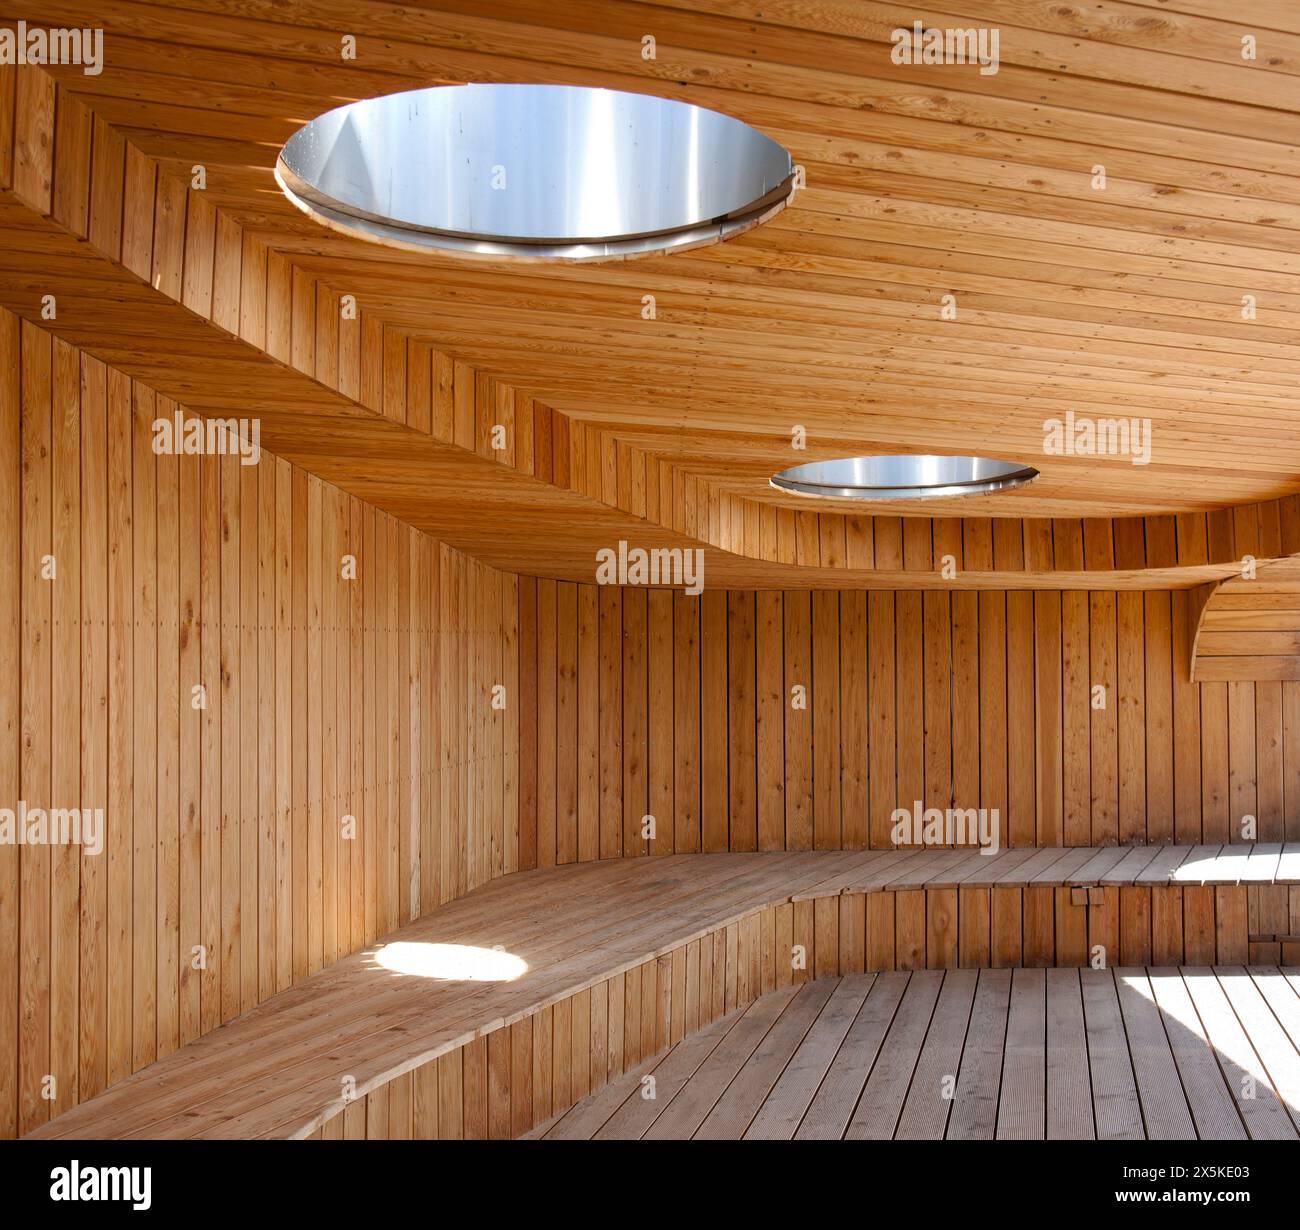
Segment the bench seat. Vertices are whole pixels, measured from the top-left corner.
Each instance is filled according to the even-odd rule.
[[[503,877],[334,964],[50,1121],[35,1136],[85,1138],[303,1137],[353,1134],[516,1135],[630,1067],[775,985],[872,966],[872,928],[889,918],[888,952],[898,968],[958,964],[958,908],[977,914],[974,949],[962,938],[961,964],[990,965],[988,894],[1018,895],[1051,903],[1079,888],[1204,892],[1231,897],[1230,959],[1245,961],[1247,888],[1283,897],[1300,881],[1300,844],[1018,849],[993,854],[951,849],[699,854],[613,860],[523,872]],[[1033,964],[1084,964],[1073,938],[1057,956]],[[904,939],[904,919],[919,910],[920,956]],[[785,955],[797,946],[808,953],[803,967]],[[526,1081],[530,1104],[518,1105]]]

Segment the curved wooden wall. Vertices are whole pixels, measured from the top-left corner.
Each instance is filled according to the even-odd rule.
[[[10,531],[0,570],[0,807],[105,807],[104,852],[0,844],[0,1137],[23,1133],[425,911],[517,866],[517,707],[492,708],[492,685],[515,692],[516,579],[480,564],[271,454],[246,467],[236,458],[154,455],[150,422],[177,407],[140,383],[0,309],[0,511]],[[342,579],[342,556],[356,557],[356,582]],[[353,841],[339,827],[345,814],[359,819]],[[193,707],[194,686],[206,689],[206,709]]]
[[[888,847],[892,809],[923,805],[998,808],[1008,845],[1239,841],[1244,817],[1254,816],[1259,841],[1300,839],[1300,682],[1189,682],[1192,597],[1188,592],[1016,592],[706,591],[702,596],[521,578],[521,866],[669,851]],[[657,818],[652,840],[640,837],[645,815]],[[806,689],[806,708],[793,708],[794,687]]]
[[[317,276],[186,183],[187,158],[164,165],[41,70],[0,67],[0,174],[7,248],[0,295],[25,321],[0,312],[0,500],[14,535],[0,565],[0,669],[19,686],[0,693],[0,794],[7,799],[105,799],[113,817],[105,859],[0,845],[0,1134],[23,1132],[428,907],[508,869],[622,853],[875,844],[895,802],[969,800],[1004,807],[1013,843],[1231,839],[1242,816],[1257,815],[1260,838],[1295,839],[1300,808],[1300,695],[1293,680],[1188,683],[1190,596],[1080,587],[1184,586],[1229,575],[1247,553],[1264,560],[1300,551],[1297,497],[1184,516],[1115,519],[849,518],[747,499],[618,432],[564,414],[417,337],[366,301],[355,319],[339,311],[348,288]],[[516,581],[428,537],[435,502],[467,547],[537,559],[537,573],[586,579],[591,545],[630,531],[710,544],[712,578],[748,586],[694,598],[551,581]],[[245,398],[301,464],[267,456],[262,469],[151,454],[144,426],[171,392],[189,413],[220,414]],[[469,513],[428,498],[430,475],[476,483]],[[360,847],[330,840],[329,819],[346,805],[364,820]],[[361,558],[359,591],[330,582],[343,545]],[[592,534],[548,555],[548,536],[567,519]],[[523,709],[473,707],[499,678]],[[50,332],[32,326],[45,292],[60,300]],[[914,585],[930,592],[839,591],[841,585]],[[354,475],[359,441],[372,451],[375,474]],[[207,686],[208,709],[187,706],[191,678]],[[323,426],[349,436],[351,451],[329,452]],[[787,706],[793,683],[809,689],[808,710]],[[1100,713],[1087,704],[1095,682],[1113,698]],[[508,449],[491,448],[492,424],[508,425]],[[641,816],[672,817],[642,841]],[[999,592],[1011,585],[1054,586],[1067,592]],[[512,687],[517,615],[523,669]],[[958,575],[936,576],[946,554]]]
[[[1006,585],[1025,583],[1056,588],[1093,588],[1122,585],[1145,573],[1148,586],[1185,586],[1213,571],[1230,576],[1247,554],[1261,561],[1300,553],[1300,495],[1206,512],[1147,517],[1033,518],[941,515],[910,508],[907,515],[859,515],[809,501],[804,509],[736,493],[691,473],[689,464],[624,441],[615,427],[578,421],[533,402],[532,413],[547,417],[547,432],[562,430],[572,455],[562,471],[548,469],[545,476],[639,517],[734,554],[787,567],[830,570],[817,584],[834,586],[834,572],[853,573],[853,583],[904,584],[924,573],[939,573],[946,563],[956,574],[945,575],[944,588],[963,588],[976,574]]]
[[[1194,592],[1193,613],[1196,617],[1191,676],[1196,680],[1247,683],[1254,681],[1300,681],[1300,568],[1294,560],[1264,562],[1248,577],[1239,575],[1215,586],[1200,587]]]

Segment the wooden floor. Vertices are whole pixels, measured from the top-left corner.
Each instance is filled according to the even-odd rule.
[[[1300,1125],[1300,972],[1269,967],[1090,970],[949,970],[847,975],[774,991],[718,1020],[527,1135],[549,1139],[1176,1139],[1296,1139]]]
[[[347,1073],[359,1094],[545,1006],[776,903],[896,888],[986,885],[1295,883],[1300,877],[1300,846],[1244,846],[1015,849],[988,857],[969,849],[679,855],[578,864],[506,876],[386,937],[383,943],[338,962],[50,1122],[33,1135],[84,1137],[275,1137],[308,1135],[346,1107],[339,1074]],[[434,969],[394,968],[395,943],[453,965]],[[505,977],[473,963],[495,967],[500,950],[523,965]]]

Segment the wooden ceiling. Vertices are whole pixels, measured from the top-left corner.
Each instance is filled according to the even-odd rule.
[[[165,4],[55,0],[41,5],[41,23],[104,27],[105,71],[50,70],[64,93],[180,183],[202,162],[215,214],[322,296],[354,294],[386,345],[431,349],[479,370],[525,404],[544,404],[580,432],[699,495],[692,517],[650,517],[739,556],[782,558],[754,547],[768,516],[809,505],[766,486],[771,472],[802,460],[861,452],[975,452],[1026,461],[1044,472],[1029,488],[958,503],[889,507],[889,514],[976,518],[1156,518],[1276,500],[1300,490],[1300,434],[1293,429],[1300,368],[1300,12],[1290,0],[1252,0],[1247,13],[1223,0],[1046,5],[1022,0],[954,0],[935,10],[847,1],[676,0],[655,4],[522,0],[454,0],[398,5],[340,0],[186,0]],[[522,266],[399,253],[326,232],[290,206],[271,177],[279,147],[300,124],[340,102],[422,85],[464,81],[568,82],[656,92],[737,115],[785,144],[806,169],[807,185],[772,222],[720,246],[613,265]],[[893,65],[888,32],[918,19],[930,26],[997,26],[1001,66],[990,76],[969,65]],[[1151,419],[1152,461],[1043,455],[1044,422],[1070,411],[1087,416]],[[371,475],[368,496],[433,529],[448,520]],[[611,499],[597,482],[594,498],[646,519],[645,501]],[[550,570],[591,569],[585,542]],[[359,462],[338,447],[330,477],[342,483]],[[525,528],[514,552],[497,550],[497,561],[527,569]],[[793,426],[807,428],[807,452],[790,449]],[[956,296],[957,319],[940,319],[942,296]],[[657,319],[641,319],[644,294],[656,296]],[[356,60],[339,55],[345,34],[357,38]],[[1256,59],[1242,59],[1243,37],[1256,39]],[[642,58],[644,35],[655,37],[655,59]],[[1243,319],[1243,296],[1254,296],[1255,319]],[[1180,552],[1167,565],[1208,562]]]

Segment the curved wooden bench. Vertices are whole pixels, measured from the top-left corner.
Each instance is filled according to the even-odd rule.
[[[1011,849],[990,857],[971,850],[938,850],[675,855],[572,865],[506,876],[337,963],[53,1120],[33,1135],[48,1137],[516,1136],[689,1033],[778,985],[869,968],[1085,964],[1092,945],[1164,963],[1247,960],[1252,939],[1248,920],[1288,918],[1290,885],[1300,883],[1300,847],[1245,846]],[[383,964],[402,952],[416,959],[451,957],[463,966],[439,974],[399,972]],[[482,981],[513,961],[527,967],[511,980]],[[1290,937],[1271,933],[1279,949]]]

